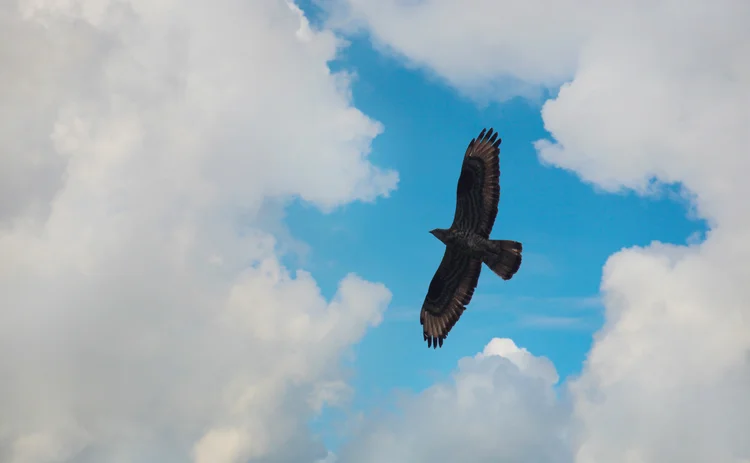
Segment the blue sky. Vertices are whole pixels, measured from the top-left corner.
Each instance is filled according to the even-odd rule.
[[[603,308],[598,299],[602,268],[609,256],[626,247],[645,246],[654,241],[685,244],[692,234],[705,231],[705,223],[688,217],[688,204],[670,193],[645,198],[630,192],[618,194],[603,193],[566,170],[540,164],[532,142],[549,136],[542,123],[540,102],[517,98],[504,103],[484,105],[468,99],[425,71],[409,69],[400,62],[373,49],[366,37],[359,36],[344,49],[332,68],[356,72],[353,88],[354,104],[369,116],[381,122],[386,130],[374,140],[371,158],[375,164],[395,168],[400,174],[399,188],[390,197],[371,204],[357,202],[327,214],[297,201],[288,208],[287,222],[293,236],[311,246],[302,266],[313,273],[327,298],[334,294],[338,280],[351,271],[371,281],[383,282],[394,294],[382,325],[370,331],[355,349],[356,358],[351,367],[355,392],[353,409],[369,411],[389,405],[396,391],[419,391],[450,374],[460,358],[477,353],[494,337],[507,337],[536,355],[552,360],[562,380],[580,371],[596,330],[601,326]],[[488,271],[483,271],[473,300],[441,350],[426,349],[417,317],[429,282],[441,258],[445,246],[427,233],[432,228],[450,226],[455,206],[455,187],[465,146],[484,127],[494,127],[503,139],[501,150],[501,200],[492,238],[520,240],[524,245],[524,260],[520,272],[509,282],[504,282]],[[329,412],[318,420],[316,428],[324,433],[328,445],[335,450],[338,437],[334,427],[340,412]],[[316,10],[303,3],[302,7],[315,22]]]

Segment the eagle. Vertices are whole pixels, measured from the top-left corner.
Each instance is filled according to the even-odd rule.
[[[429,232],[445,245],[445,254],[431,282],[420,313],[420,322],[423,327],[423,336],[429,347],[442,347],[444,340],[471,300],[479,278],[483,263],[504,280],[510,280],[520,268],[522,257],[522,244],[516,241],[504,240],[494,240],[489,238],[498,210],[500,189],[499,182],[499,148],[502,138],[492,128],[482,130],[477,138],[472,139],[466,150],[457,187],[457,200],[453,224],[447,229],[434,229]]]

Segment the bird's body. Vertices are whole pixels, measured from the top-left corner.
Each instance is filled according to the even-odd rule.
[[[442,346],[443,341],[470,301],[477,283],[483,263],[504,280],[508,280],[520,269],[522,246],[520,242],[505,240],[493,240],[489,238],[497,213],[499,198],[499,146],[501,141],[491,129],[482,131],[477,138],[471,141],[465,153],[457,188],[457,204],[453,223],[449,229],[435,229],[430,232],[447,246],[440,265],[430,284],[420,315],[424,338],[430,347]]]
[[[439,240],[447,246],[454,246],[462,252],[479,259],[487,252],[489,240],[473,232],[459,229],[436,229],[445,233],[437,236]]]

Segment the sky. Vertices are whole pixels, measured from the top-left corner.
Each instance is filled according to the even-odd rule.
[[[0,460],[15,463],[99,462],[290,463],[548,462],[563,463],[750,462],[750,411],[750,270],[750,211],[747,207],[750,131],[750,4],[736,0],[624,2],[466,0],[360,0],[175,2],[171,0],[0,0],[0,254]],[[461,158],[468,142],[487,126],[501,135],[501,200],[493,238],[523,241],[525,258],[518,274],[507,283],[485,270],[472,301],[441,350],[426,349],[417,317],[444,246],[427,231],[451,224]]]

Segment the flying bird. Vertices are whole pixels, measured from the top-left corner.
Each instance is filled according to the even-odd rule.
[[[499,180],[499,146],[502,140],[491,128],[482,130],[477,138],[471,140],[465,152],[457,188],[457,200],[453,224],[447,229],[434,229],[429,232],[446,245],[444,256],[431,282],[421,310],[420,321],[423,327],[423,336],[429,347],[442,347],[444,340],[471,300],[482,268],[483,263],[504,280],[510,280],[519,269],[521,264],[522,244],[516,241],[489,239],[497,215],[500,191]]]

